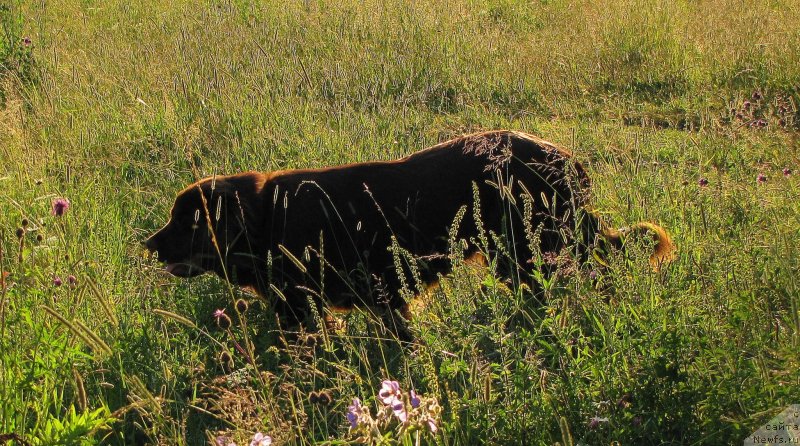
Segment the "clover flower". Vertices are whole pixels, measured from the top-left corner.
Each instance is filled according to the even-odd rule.
[[[66,213],[70,206],[70,201],[65,198],[56,198],[52,203],[51,214],[55,216],[60,217]]]
[[[756,180],[758,184],[763,184],[767,182],[767,177],[763,173],[759,173],[757,176]]]
[[[53,281],[53,285],[57,287],[60,287],[63,283],[62,279],[59,276],[55,275],[54,274]]]

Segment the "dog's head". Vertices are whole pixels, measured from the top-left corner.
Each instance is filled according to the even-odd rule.
[[[246,266],[254,261],[255,237],[260,233],[258,229],[263,222],[263,208],[260,193],[266,178],[260,173],[249,172],[230,176],[220,176],[203,179],[187,187],[179,193],[172,208],[168,223],[144,242],[147,249],[157,254],[158,260],[165,263],[167,272],[179,277],[191,277],[207,272],[214,272],[223,276],[232,265]]]

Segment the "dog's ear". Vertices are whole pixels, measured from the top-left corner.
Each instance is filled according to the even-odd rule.
[[[263,191],[266,180],[265,174],[254,172],[247,172],[218,178],[211,193],[208,205],[211,216],[224,213],[228,225],[236,222],[247,231],[249,239],[255,237],[263,231],[265,218],[264,213],[266,209],[264,205]]]

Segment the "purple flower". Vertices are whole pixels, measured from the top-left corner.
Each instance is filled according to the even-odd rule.
[[[400,399],[395,399],[389,404],[394,414],[401,422],[405,423],[407,420],[407,413],[403,401]]]
[[[419,407],[421,401],[414,390],[412,388],[409,393],[411,406],[415,409]]]
[[[758,184],[763,184],[767,182],[767,178],[763,173],[759,173],[756,179]]]
[[[701,177],[698,181],[698,185],[701,187],[706,187],[709,183],[709,182],[705,177]]]
[[[746,101],[742,102],[744,103],[742,104],[745,109],[750,108],[751,104],[750,102],[746,100]]]
[[[67,280],[68,280],[69,285],[73,287],[77,285],[77,280],[76,276],[72,275],[69,275]]]
[[[760,91],[757,90],[753,92],[751,98],[756,101],[760,100],[764,97],[763,96]]]
[[[58,198],[52,201],[52,205],[51,214],[59,217],[63,216],[70,207],[70,203],[68,199],[64,198]]]
[[[356,428],[358,424],[358,420],[360,416],[363,412],[363,408],[359,399],[354,397],[352,405],[348,406],[347,418],[351,425],[351,428]]]
[[[237,446],[235,442],[233,442],[227,437],[222,435],[215,437],[215,442],[216,446]]]
[[[591,429],[595,429],[599,427],[601,423],[606,423],[610,420],[608,418],[604,417],[603,418],[595,416],[590,419],[589,424],[589,428]]]
[[[22,40],[24,46],[30,46],[32,42],[30,38],[28,37],[24,37]]]
[[[225,315],[225,309],[218,309],[214,311],[213,316],[216,319],[218,319]]]
[[[393,403],[395,399],[399,399],[402,397],[398,381],[383,380],[381,389],[378,394],[378,395],[384,405],[389,405]]]
[[[257,432],[254,436],[252,441],[250,442],[250,446],[270,446],[272,443],[272,439],[271,437],[260,432]]]
[[[787,177],[791,176],[792,172],[791,169],[787,168],[784,168],[782,171],[783,175],[786,177]]]
[[[62,279],[59,276],[55,275],[54,274],[53,281],[53,285],[57,287],[60,287],[63,283]]]
[[[595,270],[593,270],[589,272],[589,276],[590,280],[596,280],[598,276],[598,272]]]

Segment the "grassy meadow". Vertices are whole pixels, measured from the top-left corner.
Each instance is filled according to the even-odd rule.
[[[338,1],[174,0],[1,0],[0,15],[0,444],[63,445],[248,445],[258,431],[272,437],[274,445],[329,444],[476,445],[740,444],[749,434],[800,397],[800,5],[790,0],[573,0],[342,0]],[[504,286],[487,269],[463,264],[420,300],[411,328],[420,343],[408,347],[393,339],[376,318],[361,311],[342,316],[344,329],[330,332],[314,317],[306,333],[282,333],[264,300],[210,276],[187,280],[172,279],[142,248],[141,241],[165,222],[176,192],[199,177],[251,169],[265,171],[397,158],[463,133],[494,128],[520,129],[572,149],[593,178],[595,206],[615,228],[648,219],[667,227],[679,248],[677,259],[658,273],[647,267],[647,243],[635,243],[603,270],[592,263],[542,284],[542,297]],[[397,380],[404,394],[414,388],[425,403],[405,425],[384,408],[378,394],[383,380]],[[345,414],[357,397],[376,419],[374,429],[352,428]],[[221,329],[212,314],[223,307],[233,320],[231,328]],[[71,202],[63,216],[52,215],[51,204],[59,197]]]

